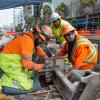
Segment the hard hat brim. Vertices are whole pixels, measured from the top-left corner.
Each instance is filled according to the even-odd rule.
[[[46,39],[45,36],[40,33],[38,33],[38,34],[43,41],[47,40]]]
[[[41,31],[39,27],[37,25],[36,28],[38,34],[43,41],[47,40],[46,39],[46,37],[45,36],[41,34]]]
[[[59,17],[55,17],[57,18],[51,20],[51,22],[52,22],[62,17],[60,15]]]

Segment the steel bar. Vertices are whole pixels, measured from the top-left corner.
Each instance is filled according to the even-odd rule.
[[[49,72],[59,70],[66,70],[66,68],[62,67],[58,68],[47,68],[40,71],[38,72]]]

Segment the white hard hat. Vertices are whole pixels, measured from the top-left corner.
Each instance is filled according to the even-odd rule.
[[[50,20],[51,18],[51,22],[52,22],[60,18],[61,17],[58,13],[54,12],[53,12],[50,17],[51,17]]]

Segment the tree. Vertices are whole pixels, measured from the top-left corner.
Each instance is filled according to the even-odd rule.
[[[16,32],[22,32],[22,23],[20,24],[18,24],[15,28]]]
[[[80,4],[84,7],[94,6],[97,0],[80,0]]]
[[[67,14],[68,14],[68,8],[65,4],[61,2],[57,7],[56,10],[63,19],[65,19]]]
[[[33,21],[35,21],[34,18],[35,20],[34,16],[31,16],[25,19],[25,26],[28,31],[30,31],[33,25]]]
[[[97,1],[98,0],[80,0],[80,3],[81,5],[84,9],[84,11],[86,15],[86,24],[85,29],[87,29],[88,23],[88,18],[90,13],[92,13],[92,8],[95,4]]]
[[[45,24],[48,24],[50,20],[50,16],[52,12],[50,5],[44,5],[42,12],[43,14],[43,19]]]
[[[77,18],[74,17],[74,18],[67,19],[69,23],[70,22],[75,28],[76,26],[76,24]]]
[[[43,8],[43,15],[48,15],[46,14],[50,15],[52,13],[51,9],[49,5],[45,5]]]

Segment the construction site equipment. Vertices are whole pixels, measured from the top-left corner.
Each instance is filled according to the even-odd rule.
[[[100,30],[96,30],[94,34],[94,35],[99,36],[100,36]]]
[[[44,71],[41,71],[40,74],[41,76],[41,72],[43,73],[50,72],[51,76],[48,78],[51,78],[52,81],[54,86],[56,87],[55,89],[49,88],[38,91],[24,95],[16,96],[14,97],[18,100],[33,100],[31,99],[36,100],[96,100],[96,95],[100,89],[99,85],[100,83],[100,74],[96,72],[80,70],[73,70],[71,71],[72,75],[75,79],[75,81],[72,81],[71,78],[69,79],[65,77],[65,73],[68,71],[67,68],[68,66],[65,67],[64,62],[63,64],[64,60],[64,57],[60,57],[62,58],[56,58],[58,59],[52,58],[50,58],[46,59],[45,64],[46,68],[42,70]],[[57,97],[57,99],[53,99],[52,97]],[[76,82],[79,84],[75,85],[75,83]],[[57,92],[58,91],[60,92]]]
[[[62,57],[54,58],[47,58],[45,61],[45,66],[43,70],[42,71],[42,72],[45,71],[43,72],[47,71],[51,71],[59,69],[60,70],[66,69],[67,70],[65,66],[64,65],[64,59],[65,57],[63,55]]]
[[[77,86],[76,87],[65,77],[61,71],[55,71],[55,72],[52,79],[55,85],[62,96],[64,100],[95,100],[96,98],[97,91],[100,91],[98,90],[100,87],[99,88],[100,79],[100,75],[97,73],[91,73],[90,75],[82,76],[78,73],[73,72],[74,76],[76,76],[76,77],[79,81]]]
[[[57,61],[59,58],[57,59],[48,58],[47,64],[48,66],[44,71],[44,72],[46,71],[53,72],[52,77],[51,75],[51,79],[59,92],[63,99],[64,100],[96,100],[96,95],[100,89],[99,85],[100,83],[100,74],[96,72],[83,71],[81,70],[75,71],[77,70],[72,71],[72,77],[73,75],[78,82],[77,86],[75,85],[74,84],[71,80],[67,79],[64,75],[63,70],[59,69],[60,67],[58,66],[61,66],[62,69],[64,66],[65,65],[61,62]],[[92,41],[92,42],[97,44],[98,46],[99,57],[98,64],[93,63],[91,62],[86,62],[88,61],[84,62],[87,63],[94,64],[97,70],[99,69],[100,65],[100,48],[99,50],[100,46],[100,37],[96,36],[84,36],[87,38]],[[68,71],[67,67],[66,69],[65,67],[64,70]],[[64,60],[64,57],[60,58],[61,59]],[[54,36],[53,38],[55,38]],[[49,62],[50,60],[50,64]],[[57,64],[58,63],[60,64]]]
[[[43,70],[39,71],[46,74],[45,75],[46,79],[45,79],[47,83],[51,81],[51,77],[54,71],[58,70],[62,71],[65,70],[66,72],[67,69],[64,65],[64,58],[66,57],[63,57],[59,58],[56,59],[54,58],[49,58],[45,60],[45,64]]]
[[[73,74],[80,80],[78,85],[75,90],[74,94],[72,95],[71,100],[95,100],[96,99],[96,95],[99,90],[100,90],[99,85],[100,81],[100,77],[99,73],[94,72],[90,72],[86,71],[84,74],[84,76],[80,75],[78,72],[74,71],[73,70]]]
[[[47,68],[45,71],[51,71],[51,70],[48,69],[49,68],[53,69],[52,70],[52,73],[51,79],[56,87],[60,94],[63,98],[63,100],[94,100],[96,99],[96,95],[99,90],[100,90],[99,86],[100,82],[100,74],[96,72],[81,70],[74,70],[70,71],[72,72],[72,77],[73,75],[76,81],[77,79],[78,83],[76,87],[73,82],[69,79],[66,78],[62,69],[62,72],[59,68],[61,68],[58,66],[64,67],[64,63],[62,66],[62,60],[60,63],[58,59],[63,60],[64,60],[64,57],[56,59],[55,59],[50,58],[47,60],[51,62],[52,63],[48,63],[48,67]],[[55,67],[57,67],[58,69],[55,70]],[[63,69],[66,70],[66,69],[67,68]]]

